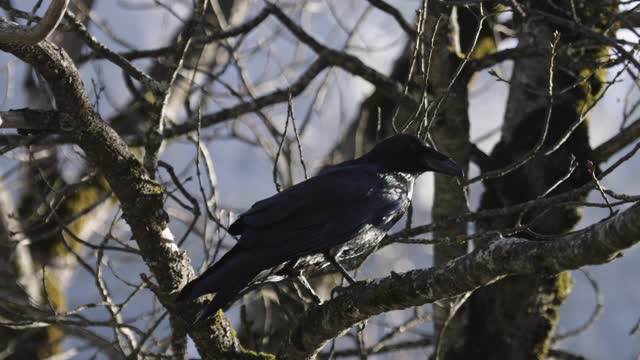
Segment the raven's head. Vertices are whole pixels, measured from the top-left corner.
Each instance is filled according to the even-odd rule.
[[[417,137],[409,134],[399,134],[386,139],[375,146],[370,152],[362,157],[368,160],[380,164],[390,171],[396,171],[416,175],[426,172],[431,171],[459,177],[464,175],[462,168],[454,161],[445,155],[428,146]]]

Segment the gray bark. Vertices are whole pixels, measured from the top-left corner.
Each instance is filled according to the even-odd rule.
[[[384,278],[360,283],[345,290],[339,297],[309,311],[300,319],[292,330],[289,339],[280,349],[279,359],[313,359],[327,342],[361,321],[378,314],[433,302],[468,292],[515,275],[535,274],[539,276],[549,276],[584,266],[608,263],[620,256],[622,251],[636,245],[640,240],[640,204],[636,203],[628,209],[608,220],[597,224],[577,233],[559,237],[552,241],[539,242],[516,238],[503,238],[493,241],[489,246],[476,249],[470,253],[452,260],[443,266],[397,274]]]

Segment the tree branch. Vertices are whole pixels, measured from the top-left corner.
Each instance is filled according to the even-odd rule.
[[[0,112],[0,128],[17,129],[42,130],[49,130],[60,129],[62,114],[56,111],[46,111],[26,109],[16,109],[14,110],[4,111]]]
[[[250,101],[242,102],[233,106],[202,116],[202,128],[217,124],[228,120],[237,118],[242,115],[256,111],[267,106],[287,101],[290,93],[292,97],[301,94],[316,77],[321,72],[329,66],[323,58],[318,58],[300,75],[298,79],[285,89],[278,89],[268,94],[256,98]],[[182,135],[195,130],[197,126],[197,122],[191,121],[166,128],[162,135],[166,138]]]
[[[308,46],[329,64],[340,68],[364,79],[380,89],[386,91],[388,96],[406,106],[416,106],[415,100],[405,94],[403,86],[398,82],[375,70],[364,64],[358,57],[326,47],[316,40],[288,17],[279,7],[274,4],[267,2],[267,6],[272,13],[279,21],[284,26],[301,42]]]
[[[412,108],[416,107],[416,100],[405,94],[402,85],[398,82],[379,72],[363,63],[358,57],[326,47],[320,43],[289,18],[277,5],[268,2],[265,7],[256,18],[257,20],[249,24],[245,29],[249,30],[261,22],[267,13],[274,15],[296,38],[308,46],[318,55],[318,59],[313,62],[288,89],[279,89],[250,101],[244,102],[218,111],[214,113],[203,116],[201,126],[204,128],[274,104],[287,101],[290,92],[293,96],[299,95],[316,77],[320,72],[329,66],[336,66],[366,80],[386,93],[389,97],[405,106]],[[162,135],[166,138],[175,137],[195,130],[197,126],[197,121],[191,121],[166,128]]]
[[[67,19],[70,25],[79,37],[83,39],[88,46],[97,53],[121,68],[125,72],[137,80],[148,89],[157,93],[160,93],[166,91],[166,85],[157,81],[130,62],[119,54],[111,50],[105,45],[96,39],[93,35],[89,33],[84,24],[73,16],[69,15]]]
[[[21,26],[17,24],[9,22],[0,18],[0,43],[5,44],[10,44],[33,45],[47,38],[50,33],[54,30],[62,18],[66,10],[69,0],[53,0],[41,21],[32,27]]]
[[[88,158],[104,175],[122,207],[123,217],[130,226],[143,258],[159,285],[158,297],[169,311],[181,319],[195,316],[195,308],[178,308],[172,303],[170,294],[186,284],[194,275],[188,256],[177,247],[168,228],[168,216],[164,209],[164,192],[160,184],[149,177],[141,164],[130,151],[124,142],[93,108],[86,93],[79,73],[72,61],[64,51],[49,41],[42,41],[36,45],[28,46],[12,43],[0,43],[0,50],[9,52],[33,66],[46,80],[54,97],[59,111],[68,114],[70,122],[60,131],[82,148]],[[243,351],[227,319],[221,314],[212,323],[202,322],[187,328],[203,358],[261,358],[262,355]]]
[[[487,247],[479,248],[468,254],[450,261],[444,267],[415,270],[361,283],[346,289],[340,296],[313,309],[304,315],[293,329],[288,342],[283,344],[279,359],[313,359],[329,340],[341,335],[354,325],[368,318],[384,312],[421,305],[467,292],[489,284],[510,275],[523,274],[550,275],[588,265],[607,263],[620,256],[620,252],[640,242],[640,203],[636,203],[630,208],[608,220],[592,226],[582,231],[565,236],[553,241],[532,241],[514,238],[499,239]]]
[[[406,21],[403,16],[401,12],[395,7],[389,4],[383,0],[367,0],[371,5],[388,14],[394,18],[398,24],[410,37],[414,38],[417,36],[417,32],[413,25]]]

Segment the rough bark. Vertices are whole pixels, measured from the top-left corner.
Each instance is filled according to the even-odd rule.
[[[492,33],[487,27],[479,28],[479,15],[474,9],[458,8],[455,16],[450,18],[450,9],[441,3],[430,2],[427,9],[423,27],[424,50],[416,51],[409,45],[393,67],[391,78],[406,84],[408,92],[417,98],[421,97],[421,87],[427,87],[429,98],[423,105],[431,110],[426,115],[432,121],[431,136],[439,150],[453,157],[467,171],[469,158],[469,128],[467,87],[473,73],[464,71],[458,74],[458,68],[466,57],[471,59],[489,54],[495,50]],[[361,106],[360,115],[339,143],[335,152],[339,158],[344,159],[359,155],[368,150],[379,139],[391,135],[395,129],[404,129],[409,120],[414,122],[408,126],[408,131],[415,132],[425,119],[425,111],[415,107],[401,106],[382,89],[378,88]],[[448,177],[435,174],[434,204],[432,216],[436,221],[466,212],[465,197],[461,185]],[[464,310],[458,310],[458,315],[447,323],[447,336],[442,339],[439,345],[442,358],[447,358],[449,352],[458,353],[464,346],[464,331],[465,317]],[[434,250],[434,261],[436,265],[441,265],[454,258],[466,253],[467,245],[435,245]],[[437,238],[452,237],[466,234],[466,225],[461,223],[445,227],[435,233]],[[449,316],[449,302],[445,301],[435,307],[436,330],[441,329]],[[453,42],[460,44],[456,53]],[[423,74],[423,69],[429,69],[429,75]],[[413,76],[408,79],[410,70]]]
[[[431,107],[433,111],[426,113],[432,123],[426,125],[435,146],[438,150],[449,155],[468,173],[469,153],[469,131],[467,79],[458,77],[456,71],[461,61],[452,50],[451,38],[453,34],[449,29],[460,19],[447,15],[447,7],[440,3],[432,2],[427,12],[427,29],[434,29],[428,35],[434,39],[432,52],[425,66],[433,70],[427,75],[429,80],[428,87],[433,93],[435,99]],[[464,336],[466,321],[466,306],[459,307],[456,301],[445,300],[434,304],[434,319],[437,342],[435,349],[437,359],[450,359],[463,348],[466,340]],[[434,199],[432,210],[433,221],[437,221],[464,213],[467,209],[465,193],[459,180],[439,174],[435,174]],[[452,259],[467,253],[467,243],[453,245],[443,244],[434,245],[433,266],[442,266]],[[433,233],[438,238],[454,238],[467,235],[466,223],[452,225]],[[469,30],[475,21],[465,17],[464,28]],[[472,51],[469,45],[465,50]],[[465,43],[470,39],[464,37]],[[440,27],[436,28],[439,20]]]
[[[292,329],[288,342],[282,344],[278,359],[313,359],[329,340],[343,333],[362,320],[381,313],[424,304],[447,298],[477,289],[505,278],[514,278],[518,275],[533,274],[549,276],[588,265],[603,264],[620,257],[622,251],[637,244],[640,240],[640,204],[636,204],[610,219],[573,234],[558,237],[552,241],[534,241],[518,238],[501,238],[484,247],[478,248],[468,254],[450,261],[444,266],[392,275],[388,277],[359,283],[347,289],[338,297],[306,313]]]
[[[45,39],[53,32],[65,13],[69,0],[53,0],[42,19],[37,24],[32,27],[26,27],[0,20],[0,43],[12,44],[31,45],[35,44]]]
[[[545,59],[523,58],[515,61],[501,140],[491,154],[494,168],[501,168],[524,158],[535,148],[542,137],[546,136],[538,153],[521,167],[503,177],[485,181],[486,190],[482,200],[482,209],[500,208],[533,199],[542,195],[569,171],[572,155],[580,165],[570,178],[555,189],[551,194],[564,192],[590,181],[590,175],[586,163],[591,160],[587,122],[583,122],[571,133],[567,131],[577,122],[603,87],[603,74],[597,68],[597,62],[606,50],[605,46],[582,48],[578,45],[580,36],[574,29],[558,28],[541,16],[530,16],[525,19],[516,19],[520,25],[519,47],[545,49],[550,54],[555,32],[559,30],[560,39],[556,47],[557,55],[553,69],[554,87],[553,103],[549,97],[550,56]],[[509,278],[477,291],[472,297],[467,353],[460,358],[489,359],[544,359],[547,355],[549,342],[557,324],[559,308],[568,294],[572,285],[569,273],[563,273],[553,276],[535,274]],[[557,235],[568,231],[581,219],[578,209],[538,209],[479,223],[479,230],[506,229],[516,226],[519,216],[536,234]],[[608,25],[598,21],[610,19],[616,7],[609,1],[586,2],[580,1],[577,12],[580,22],[600,31]],[[531,2],[527,8],[568,17],[570,3],[561,1],[560,8],[548,5],[544,2]],[[570,135],[559,148],[549,155],[543,155],[562,139],[566,133]],[[589,77],[589,81],[580,82],[580,77]],[[535,240],[536,235],[522,235]],[[548,131],[544,130],[548,119]]]
[[[557,320],[557,309],[570,288],[570,278],[557,272],[586,264],[606,262],[617,251],[634,244],[638,235],[638,214],[637,205],[621,215],[584,233],[561,237],[579,219],[575,209],[558,208],[541,215],[540,208],[524,206],[523,222],[527,223],[539,215],[531,230],[559,240],[542,241],[532,234],[517,234],[518,238],[477,244],[474,253],[451,260],[466,253],[466,246],[436,245],[435,269],[415,271],[355,286],[331,302],[310,310],[295,300],[296,314],[305,312],[290,337],[286,332],[294,316],[287,315],[275,320],[260,311],[260,303],[248,311],[248,331],[241,335],[259,350],[279,351],[284,358],[312,358],[328,340],[348,330],[354,323],[383,312],[439,301],[494,283],[474,295],[469,321],[463,311],[449,324],[443,341],[439,343],[441,358],[539,358],[546,354],[547,343]],[[126,220],[158,285],[148,284],[170,312],[176,336],[171,344],[185,352],[184,332],[191,334],[203,358],[264,358],[269,356],[243,350],[224,316],[219,314],[213,323],[189,326],[181,320],[192,316],[191,308],[175,308],[171,294],[193,276],[188,257],[174,245],[163,208],[164,191],[90,104],[73,63],[58,47],[45,42],[36,46],[0,45],[33,65],[47,80],[56,99],[56,110],[46,112],[14,111],[3,126],[32,125],[34,130],[53,129],[81,147],[93,165],[101,170],[121,203]],[[405,96],[401,86],[406,80],[411,50],[399,63],[391,77],[378,73],[350,54],[330,49],[314,39],[273,4],[266,5],[264,18],[272,14],[296,39],[310,47],[319,57],[290,88],[276,91],[205,116],[202,125],[207,126],[281,102],[301,92],[325,67],[337,66],[378,86],[376,93],[363,106],[362,116],[346,142],[350,159],[393,130],[391,119],[400,103],[397,125],[401,128],[416,110],[427,76],[418,72],[410,81],[409,96]],[[559,10],[532,3],[536,11],[525,19],[517,19],[523,26],[518,50],[505,51],[507,58],[535,46],[544,56],[517,61],[502,140],[495,150],[490,164],[497,168],[515,162],[535,146],[546,118],[549,62],[539,60],[548,57],[552,28],[543,13]],[[433,120],[430,130],[435,146],[467,165],[469,157],[467,103],[467,86],[471,73],[457,73],[457,65],[466,60],[454,56],[446,30],[436,34],[428,85],[430,113],[425,116]],[[604,48],[566,48],[578,35],[563,27],[555,73],[557,89],[569,90],[554,98],[548,133],[540,152],[549,150],[589,106],[602,86],[602,77],[593,67]],[[568,171],[570,153],[582,164],[595,156],[589,147],[585,123],[578,125],[562,146],[549,156],[537,155],[523,166],[504,177],[487,181],[483,207],[497,211],[538,197]],[[460,186],[449,179],[436,177],[435,220],[444,220],[429,228],[437,238],[465,235],[466,221],[481,218],[467,212]],[[146,117],[157,114],[157,96],[151,89],[136,100],[147,110],[122,123],[147,124]],[[511,212],[499,220],[485,216],[479,227],[483,230],[504,229],[514,226],[521,213]],[[552,194],[576,188],[592,178],[583,165]],[[607,8],[580,6],[581,26],[600,31],[601,24],[589,21],[594,13],[608,15]],[[468,23],[460,19],[462,51],[469,51],[469,41],[476,37],[477,16]],[[193,120],[168,129],[163,135],[173,136],[195,130]],[[448,22],[443,9],[430,9],[427,29],[440,19],[444,28]],[[168,57],[153,82],[166,79],[178,59]],[[162,102],[162,108],[182,104],[190,92],[180,91],[180,95]],[[196,66],[201,55],[196,51],[185,56],[186,67]],[[425,114],[418,110],[413,132]],[[382,116],[381,134],[377,133],[379,108]],[[436,320],[437,331],[442,331],[444,317]],[[590,79],[571,87],[581,76]],[[388,9],[384,2],[374,1],[382,9]],[[417,227],[410,230],[414,234],[425,233]],[[210,59],[212,64],[221,59],[217,55]],[[570,199],[581,199],[584,191]],[[487,63],[505,60],[497,57]],[[176,78],[188,82],[188,76]],[[634,123],[628,130],[638,130]],[[443,4],[432,2],[432,8]]]
[[[74,142],[81,147],[89,159],[104,175],[114,193],[120,202],[124,218],[130,226],[144,259],[159,286],[161,300],[171,313],[189,318],[194,315],[194,309],[177,309],[173,304],[169,294],[180,288],[194,276],[188,257],[176,247],[167,226],[167,215],[163,208],[164,194],[162,187],[148,176],[140,163],[131,152],[123,141],[100,117],[90,103],[78,72],[73,63],[64,51],[48,41],[44,41],[34,46],[25,46],[9,44],[1,44],[0,49],[11,53],[33,66],[46,80],[55,98],[58,110],[70,115],[63,129]],[[204,358],[250,358],[263,357],[259,354],[243,351],[226,318],[220,313],[212,323],[202,322],[188,328],[189,333]]]
[[[83,251],[82,245],[70,236],[64,234],[59,225],[63,224],[79,238],[86,239],[99,227],[113,202],[104,200],[108,193],[105,183],[99,177],[80,186],[73,186],[72,192],[62,177],[59,170],[58,155],[55,146],[40,145],[29,147],[33,157],[25,168],[24,178],[27,186],[20,199],[20,206],[14,215],[22,224],[23,233],[18,235],[31,241],[29,245],[16,247],[15,251],[29,251],[33,265],[30,269],[19,267],[20,273],[29,272],[30,276],[37,281],[39,294],[31,299],[33,305],[41,307],[51,306],[60,312],[66,311],[66,292],[76,263],[76,254]],[[12,340],[16,342],[10,358],[47,358],[63,351],[62,344],[65,335],[62,326],[50,326],[45,328],[20,331],[12,331]],[[54,131],[60,129],[62,116],[59,112],[25,109],[5,113],[3,126],[17,128],[19,133],[28,133],[32,130],[41,131]],[[52,103],[44,86],[38,86],[31,73],[24,79],[26,94],[31,107],[38,109],[51,109]],[[72,59],[77,59],[84,43],[78,41],[74,33],[58,33],[54,40],[65,47]],[[86,14],[91,10],[92,0],[73,2],[71,9],[78,12],[80,19],[87,20]],[[49,13],[56,7],[61,6],[62,2],[53,2],[45,16],[33,30],[51,21]],[[59,197],[62,192],[67,194],[59,201],[53,201],[55,209],[46,204]],[[95,207],[99,203],[104,204],[89,213],[85,210]],[[13,40],[19,42],[19,36]],[[66,243],[71,245],[68,249]],[[64,10],[60,9],[62,15]]]

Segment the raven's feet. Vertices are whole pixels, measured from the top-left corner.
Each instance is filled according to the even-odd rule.
[[[328,251],[324,253],[324,255],[325,259],[330,263],[340,272],[350,285],[352,285],[357,282],[356,281],[348,272],[337,260],[334,256],[332,256]]]
[[[368,320],[364,320],[357,325],[358,327],[358,332],[362,332],[366,329],[367,321]]]

